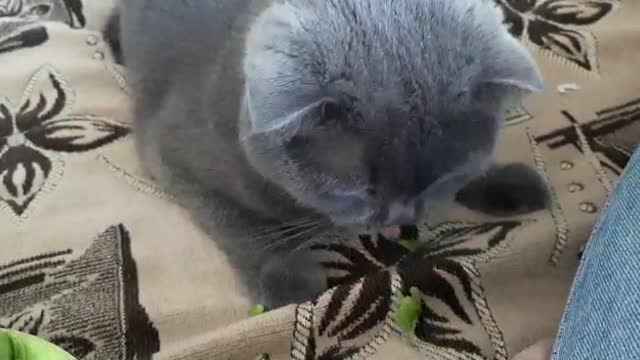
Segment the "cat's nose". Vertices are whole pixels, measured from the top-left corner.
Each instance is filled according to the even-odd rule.
[[[387,224],[390,225],[405,225],[414,224],[416,220],[417,213],[415,205],[411,203],[410,204],[406,204],[395,202],[389,205],[388,211]]]

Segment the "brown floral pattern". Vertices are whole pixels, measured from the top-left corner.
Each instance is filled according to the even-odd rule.
[[[597,118],[578,121],[569,111],[563,111],[561,118],[567,119],[568,125],[554,130],[548,133],[537,136],[535,140],[553,150],[567,146],[572,146],[583,154],[587,151],[591,151],[596,155],[601,166],[609,171],[616,177],[620,176],[636,148],[638,143],[633,130],[639,126],[640,122],[640,97],[628,102],[596,112]],[[581,134],[585,139],[581,142]]]
[[[0,2],[0,20],[3,18],[10,18],[14,21],[20,19],[31,21],[56,21],[65,23],[74,28],[80,28],[86,26],[86,20],[83,11],[83,5],[81,0],[4,0]]]
[[[507,359],[508,355],[500,329],[496,325],[486,304],[476,263],[488,261],[496,254],[504,249],[511,237],[512,232],[524,224],[520,221],[502,221],[482,224],[460,223],[444,223],[432,228],[404,227],[403,237],[418,245],[415,251],[382,237],[361,236],[357,245],[342,243],[314,246],[314,250],[336,255],[333,260],[322,262],[329,272],[329,284],[335,286],[315,302],[299,305],[297,311],[297,320],[291,354],[293,359],[349,359],[375,352],[378,345],[384,343],[392,332],[398,332],[394,322],[394,315],[401,297],[408,294],[411,287],[418,288],[424,299],[422,312],[413,338],[422,352],[429,354],[444,351],[466,359],[485,359],[486,351],[480,345],[464,336],[468,330],[481,326],[490,339],[496,359]]]
[[[82,0],[0,0],[0,54],[11,51],[28,48],[33,48],[43,44],[49,40],[47,28],[42,21],[53,21],[67,24],[73,28],[83,28],[86,24],[86,19],[83,10]]]
[[[46,27],[42,26],[24,26],[24,24],[16,23],[11,24],[0,24],[0,54],[20,49],[37,47],[49,40],[49,36]]]
[[[43,67],[34,76],[28,85],[22,100],[14,105],[7,99],[0,99],[0,204],[4,203],[18,216],[22,215],[49,180],[55,160],[63,160],[62,154],[87,152],[108,144],[124,136],[129,132],[128,128],[112,120],[95,116],[69,113],[72,102],[72,91],[65,83],[60,75],[53,68]]]
[[[611,12],[617,2],[616,0],[495,0],[504,10],[506,23],[510,31],[515,37],[529,41],[541,49],[549,52],[590,72],[598,72],[597,45],[594,35],[585,29],[586,26],[593,25]]]
[[[159,333],[139,300],[139,287],[136,262],[131,251],[131,238],[126,228],[121,224],[111,226],[95,238],[83,252],[70,249],[39,253],[26,258],[19,258],[6,263],[0,263],[0,328],[8,328],[41,337],[59,346],[78,359],[149,360],[160,350]],[[41,239],[48,242],[53,239]]]

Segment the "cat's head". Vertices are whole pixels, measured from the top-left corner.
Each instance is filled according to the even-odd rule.
[[[452,193],[485,170],[491,162],[505,107],[525,93],[540,90],[542,79],[534,61],[521,44],[511,37],[503,25],[500,11],[486,0],[405,0],[401,1],[289,0],[272,6],[259,17],[248,35],[244,68],[247,79],[244,105],[249,124],[240,137],[251,163],[262,175],[281,186],[301,203],[326,215],[337,225],[381,227],[414,222],[427,199]]]

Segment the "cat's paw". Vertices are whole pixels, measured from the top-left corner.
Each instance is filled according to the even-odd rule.
[[[321,268],[313,257],[309,251],[299,251],[291,254],[274,256],[268,262],[263,265],[260,275],[260,280],[259,303],[264,305],[269,309],[273,309],[291,304],[298,304],[314,299],[327,289],[327,284],[325,275]]]
[[[473,210],[497,216],[507,216],[528,213],[544,209],[548,207],[550,200],[549,190],[541,176],[532,168],[524,164],[517,163],[493,166],[485,175],[474,180],[456,194],[456,201],[461,204]]]

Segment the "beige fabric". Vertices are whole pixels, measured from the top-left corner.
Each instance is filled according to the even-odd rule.
[[[547,338],[532,345],[516,355],[513,360],[547,360],[551,357],[552,349],[554,342],[554,338]]]
[[[334,278],[355,279],[367,277],[332,289],[315,302],[279,309],[252,319],[245,314],[251,306],[217,245],[192,224],[187,213],[143,178],[135,155],[125,70],[115,65],[99,34],[112,1],[49,0],[0,0],[0,285],[0,326],[30,332],[49,339],[83,359],[321,359],[356,358],[379,359],[507,359],[540,339],[554,335],[580,252],[600,209],[640,136],[640,82],[636,72],[640,65],[640,4],[636,1],[537,0],[535,9],[525,8],[535,1],[495,0],[523,13],[509,17],[513,32],[527,42],[536,55],[548,83],[546,91],[529,99],[505,124],[499,155],[500,161],[521,161],[537,167],[547,180],[554,195],[552,210],[515,218],[492,218],[446,203],[417,230],[426,247],[416,254],[383,239],[354,239],[350,246],[320,248],[348,271],[330,272]],[[415,336],[405,336],[394,326],[393,315],[403,291],[420,283],[430,312],[426,312]],[[576,84],[580,89],[561,92],[563,84]],[[527,18],[524,36],[518,32],[520,20]],[[571,14],[581,21],[582,25],[570,25]],[[540,43],[552,49],[540,50]]]

